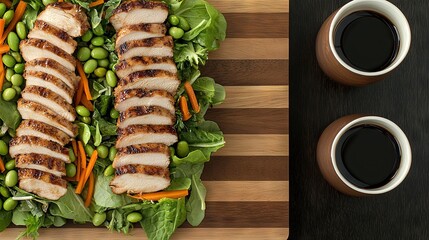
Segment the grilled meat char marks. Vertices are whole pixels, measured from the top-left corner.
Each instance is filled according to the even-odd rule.
[[[148,38],[163,37],[166,33],[167,29],[165,25],[156,23],[152,23],[150,24],[141,24],[129,25],[125,26],[118,31],[117,30],[116,37],[117,35],[116,42],[116,46],[120,46],[122,44],[128,41],[141,39],[144,38]]]
[[[170,154],[169,148],[166,144],[149,143],[146,144],[131,145],[123,148],[119,148],[116,156],[112,165],[116,168],[127,165],[134,164],[139,164],[151,166],[157,166],[166,168],[169,164]]]
[[[136,40],[132,40],[124,43],[118,46],[116,46],[116,50],[118,54],[119,59],[128,59],[134,57],[142,56],[151,57],[155,56],[162,57],[173,57],[173,40],[171,36],[166,36],[159,38],[152,38]]]
[[[65,164],[70,162],[69,155],[69,149],[64,147],[71,139],[77,135],[78,127],[72,123],[76,118],[76,113],[71,104],[80,79],[75,75],[76,60],[72,55],[77,46],[77,42],[72,38],[80,36],[89,29],[87,17],[80,6],[64,2],[59,2],[47,6],[36,19],[34,27],[28,34],[28,39],[21,41],[20,46],[22,56],[26,62],[23,76],[26,80],[26,86],[22,93],[22,99],[18,99],[18,109],[23,119],[17,130],[16,137],[10,141],[10,155],[16,159],[16,166],[18,167],[19,185],[22,189],[48,199],[55,200],[63,196],[67,191],[67,182],[61,178],[66,173]]]
[[[161,107],[167,110],[172,114],[175,114],[174,99],[172,95],[166,91],[162,90],[149,90],[139,88],[135,89],[129,89],[115,92],[115,107],[118,111],[122,112],[132,107],[143,106],[156,106]]]

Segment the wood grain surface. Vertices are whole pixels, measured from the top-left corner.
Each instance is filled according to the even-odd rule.
[[[176,232],[172,239],[198,240],[202,239],[271,240],[286,240],[289,233],[289,82],[289,0],[207,0],[224,13],[228,23],[227,38],[219,50],[210,54],[207,64],[202,71],[204,76],[212,77],[226,88],[227,96],[225,103],[209,111],[206,118],[217,121],[225,134],[226,146],[214,155],[211,161],[206,165],[202,178],[208,190],[206,218],[198,228],[185,224]],[[40,240],[62,239],[146,239],[142,230],[138,227],[128,236],[110,232],[104,228],[94,228],[91,224],[77,225],[71,223],[62,228],[53,228],[40,230]],[[11,228],[0,234],[0,239],[15,239],[23,228]]]

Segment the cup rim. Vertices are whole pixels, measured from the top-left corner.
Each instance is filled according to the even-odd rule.
[[[343,67],[352,72],[359,75],[371,77],[383,75],[390,72],[398,66],[403,60],[406,56],[409,50],[411,43],[411,32],[409,24],[405,16],[400,9],[393,4],[386,0],[353,0],[346,4],[338,10],[330,24],[329,31],[329,46],[331,51],[335,58]],[[335,49],[334,42],[334,32],[335,28],[339,22],[343,19],[343,13],[351,8],[357,4],[362,2],[377,2],[385,5],[391,9],[396,12],[395,14],[400,20],[404,25],[404,30],[409,38],[408,41],[404,41],[404,45],[399,47],[405,47],[404,54],[397,56],[393,63],[384,69],[379,71],[373,72],[369,72],[363,71],[356,69],[349,65],[341,59]]]
[[[405,134],[400,127],[393,122],[385,118],[377,116],[364,116],[355,119],[351,121],[341,128],[336,135],[332,143],[330,151],[331,159],[331,163],[333,167],[336,174],[345,185],[357,192],[370,195],[381,194],[392,190],[398,186],[406,177],[411,167],[412,160],[412,156],[411,149],[408,139]],[[344,133],[351,128],[365,123],[372,124],[383,128],[390,132],[395,138],[399,146],[401,154],[401,158],[400,165],[397,170],[395,174],[390,181],[386,184],[380,187],[371,189],[366,189],[360,188],[354,185],[347,180],[342,174],[338,168],[336,161],[336,148],[339,140]],[[394,134],[392,130],[396,132]]]

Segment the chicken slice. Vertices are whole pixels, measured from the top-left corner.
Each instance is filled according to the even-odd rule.
[[[33,29],[29,33],[27,38],[32,38],[45,40],[72,55],[77,46],[77,42],[65,32],[60,29],[41,20],[36,20]]]
[[[49,5],[38,15],[37,20],[40,20],[57,27],[72,37],[78,37],[83,35],[89,28],[89,23],[84,9],[81,8],[78,4],[74,4],[66,2],[57,2]]]
[[[67,103],[71,104],[75,89],[71,88],[66,84],[58,78],[52,75],[42,72],[35,71],[29,70],[25,70],[24,74],[23,75],[26,80],[26,86],[35,86],[47,88],[51,90],[64,98],[64,99]]]
[[[167,188],[170,184],[169,172],[168,168],[164,168],[155,166],[135,165],[126,165],[116,169],[116,173],[115,176],[110,183],[110,186],[113,192],[117,194],[126,193],[124,192],[132,193],[155,192]]]
[[[47,155],[31,153],[29,154],[24,154],[18,155],[15,160],[17,168],[22,168],[33,169],[49,173],[59,177],[66,176],[65,162],[60,159],[54,158]]]
[[[140,164],[150,166],[157,166],[165,168],[169,167],[170,159],[170,153],[168,145],[161,144],[149,143],[147,144],[131,145],[123,148],[119,148],[113,163],[113,167],[116,168],[132,164]]]
[[[173,40],[171,36],[166,36],[164,37],[150,38],[146,39],[134,40],[128,41],[120,45],[116,45],[116,50],[118,54],[119,59],[128,59],[134,57],[143,56],[150,57],[154,56],[163,57],[173,57]]]
[[[43,58],[49,58],[54,60],[60,63],[65,67],[71,71],[75,72],[76,61],[73,56],[62,49],[52,44],[45,40],[37,39],[25,39],[20,42],[20,48],[22,56],[26,62],[36,59]]]
[[[175,115],[171,114],[168,110],[155,106],[138,106],[129,108],[125,111],[121,112],[116,125],[120,128],[126,128],[131,125],[174,125],[175,121]]]
[[[66,85],[72,89],[76,89],[78,84],[80,80],[76,75],[74,71],[71,71],[56,61],[52,59],[46,58],[38,58],[26,63],[25,66],[25,70],[30,71],[36,71],[45,73],[53,76],[62,80]]]
[[[56,200],[65,195],[67,191],[67,181],[59,177],[49,173],[34,169],[27,169],[23,168],[18,170],[19,182],[19,188],[20,188],[28,192],[31,192],[41,197],[46,198],[52,200]]]
[[[66,102],[65,99],[56,93],[46,88],[37,86],[30,86],[32,85],[26,87],[22,92],[22,98],[26,100],[38,103],[47,107],[69,121],[73,122],[76,118],[76,114],[75,110],[72,105]]]
[[[59,159],[67,163],[70,163],[69,152],[67,148],[65,148],[59,144],[48,140],[37,137],[31,136],[24,136],[20,137],[16,137],[11,140],[9,144],[10,147],[9,152],[12,158],[14,158],[19,155],[24,154],[31,154],[31,153],[48,155],[48,156]]]
[[[115,108],[120,112],[122,112],[129,108],[139,106],[156,106],[161,107],[167,110],[172,114],[176,113],[175,112],[174,99],[172,95],[166,91],[162,90],[148,90],[138,88],[134,89],[130,89],[122,91],[115,92]]]
[[[124,129],[120,128],[118,130],[118,138],[116,144],[116,148],[120,148],[132,145],[144,144],[149,143],[161,143],[169,146],[177,142],[177,135],[176,131],[173,126],[161,125],[131,125]]]
[[[135,40],[145,39],[148,38],[161,37],[165,36],[167,30],[165,25],[164,24],[154,23],[141,23],[143,24],[127,25],[121,28],[117,32],[116,37],[116,45],[118,46],[128,41]]]
[[[33,120],[23,120],[19,126],[16,131],[16,136],[20,137],[25,136],[33,136],[45,139],[51,141],[55,142],[63,146],[69,142],[71,138],[65,133],[57,128],[39,121]]]
[[[112,24],[117,31],[123,27],[127,25],[131,25],[143,23],[163,23],[166,19],[168,15],[168,6],[164,3],[156,1],[132,0],[128,0],[130,1],[125,1],[117,8],[113,11],[113,15],[109,19]]]
[[[39,121],[50,125],[57,128],[65,133],[71,137],[76,137],[78,129],[77,126],[67,120],[48,108],[38,103],[27,101],[23,99],[18,99],[18,109],[23,119],[30,119]]]
[[[127,59],[118,62],[115,67],[116,73],[120,78],[123,78],[130,74],[134,72],[146,70],[162,70],[167,71],[173,73],[177,73],[177,69],[175,63],[173,59],[169,57],[135,57]]]
[[[114,91],[118,92],[129,89],[144,88],[148,90],[164,90],[174,95],[176,92],[180,82],[176,74],[162,70],[145,70],[143,71],[138,71],[128,75],[127,77],[119,79],[118,86]]]

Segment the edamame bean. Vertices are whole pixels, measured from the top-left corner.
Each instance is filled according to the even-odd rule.
[[[138,212],[133,212],[127,215],[127,221],[131,222],[132,223],[136,223],[142,220],[142,214]]]
[[[178,17],[174,15],[170,15],[168,18],[169,23],[174,26],[178,25],[180,21]]]
[[[8,25],[13,18],[14,16],[14,12],[13,10],[9,10],[5,12],[3,16],[4,21],[5,19],[5,24]]]
[[[105,76],[106,75],[106,71],[108,71],[104,68],[100,67],[96,69],[95,68],[94,74],[98,77],[100,78]]]
[[[19,52],[11,52],[11,56],[15,59],[15,61],[19,63],[23,62],[23,59]]]
[[[114,119],[117,119],[119,116],[119,112],[115,109],[112,108],[110,112],[110,117]]]
[[[0,3],[0,17],[4,17],[3,16],[7,9],[7,7],[4,3]]]
[[[15,74],[14,70],[10,69],[12,68],[8,68],[7,67],[5,76],[7,81],[11,81],[11,77]]]
[[[18,203],[16,200],[14,200],[10,197],[4,201],[3,205],[3,209],[7,211],[10,211],[15,209]]]
[[[112,161],[113,161],[116,155],[117,151],[117,150],[113,145],[111,148],[110,146],[109,153],[109,160]]]
[[[4,197],[5,198],[11,197],[10,196],[10,192],[6,187],[2,186],[0,186],[0,195]]]
[[[117,79],[116,75],[112,70],[108,70],[106,73],[106,80],[107,84],[111,87],[115,87],[117,84]]]
[[[7,170],[11,170],[15,168],[15,160],[9,160],[5,165],[5,167]]]
[[[47,6],[48,5],[54,3],[58,2],[56,1],[58,0],[42,0],[43,5]]]
[[[184,30],[180,28],[176,27],[171,27],[169,30],[169,34],[175,39],[180,39],[184,34]]]
[[[16,61],[14,57],[10,55],[6,54],[4,56],[3,54],[2,60],[5,65],[10,68],[13,68],[16,63]]]
[[[179,20],[180,20],[178,26],[185,31],[186,31],[190,30],[190,26],[186,19],[182,17],[178,16]]]
[[[105,212],[101,213],[95,213],[93,218],[93,222],[92,220],[94,226],[99,226],[103,224],[106,219],[107,216]]]
[[[175,154],[175,148],[170,146],[169,148],[170,152],[170,156],[173,157]]]
[[[90,45],[88,46],[91,50],[95,48],[96,47],[92,44],[88,44]]]
[[[12,86],[13,89],[15,89],[17,95],[18,93],[18,95],[21,94],[22,89],[18,86]]]
[[[103,46],[104,42],[104,38],[101,36],[97,36],[99,37],[92,38],[91,43],[92,44],[95,46]]]
[[[82,122],[87,123],[85,124],[90,124],[91,122],[91,117],[81,117]]]
[[[5,179],[4,181],[6,186],[9,187],[14,187],[18,182],[18,175],[16,170],[11,170],[8,172],[7,173],[5,177]]]
[[[79,105],[76,107],[76,111],[80,116],[84,117],[88,117],[90,116],[90,112],[85,106]]]
[[[18,36],[15,32],[10,32],[7,37],[7,42],[11,50],[15,51],[19,51],[19,46],[20,40]]]
[[[106,158],[108,157],[109,151],[108,147],[104,146],[105,145],[101,145],[97,147],[98,156],[101,158]]]
[[[82,41],[87,42],[91,40],[93,36],[93,32],[90,30],[89,30],[81,37]]]
[[[12,87],[12,83],[10,81],[5,81],[7,82],[4,82],[3,87],[2,91],[3,89],[3,91],[8,88]]]
[[[82,47],[81,49],[80,47],[77,53],[77,58],[81,61],[86,61],[90,58],[91,54],[91,50],[87,47]]]
[[[14,66],[14,71],[19,74],[22,74],[24,72],[25,68],[25,64],[23,63],[19,63]]]
[[[15,97],[17,93],[17,92],[14,88],[8,87],[10,88],[7,88],[3,91],[2,96],[5,101],[10,101],[15,98]]]
[[[97,67],[97,61],[94,59],[89,59],[86,63],[85,61],[84,68],[84,72],[88,74],[92,73]]]
[[[112,176],[114,174],[115,170],[112,165],[110,165],[105,169],[104,174],[104,176],[109,177],[107,176]]]
[[[21,39],[25,39],[27,36],[27,30],[25,24],[22,22],[18,22],[16,26],[16,32],[19,38]]]
[[[91,156],[93,154],[94,148],[90,145],[88,144],[84,146],[85,151],[88,156]]]
[[[109,54],[108,51],[101,47],[94,47],[96,48],[92,49],[91,53],[91,57],[95,59],[103,59],[107,58]]]
[[[72,163],[68,163],[67,165],[66,163],[66,176],[69,177],[74,177],[76,174],[76,165]]]
[[[109,60],[107,59],[101,59],[96,62],[98,62],[98,66],[103,67],[105,68],[109,66]]]
[[[93,28],[93,33],[97,36],[103,36],[104,34],[104,30],[101,24],[99,24],[94,30]]]
[[[69,158],[71,162],[74,162],[76,159],[76,157],[74,153],[72,148],[70,148],[69,151]]]
[[[11,81],[14,87],[15,86],[21,86],[23,84],[24,80],[23,76],[19,74],[15,74],[11,77]]]
[[[178,156],[182,158],[187,156],[189,152],[189,147],[187,142],[185,141],[181,141],[179,142],[178,142],[176,151],[177,155]]]

